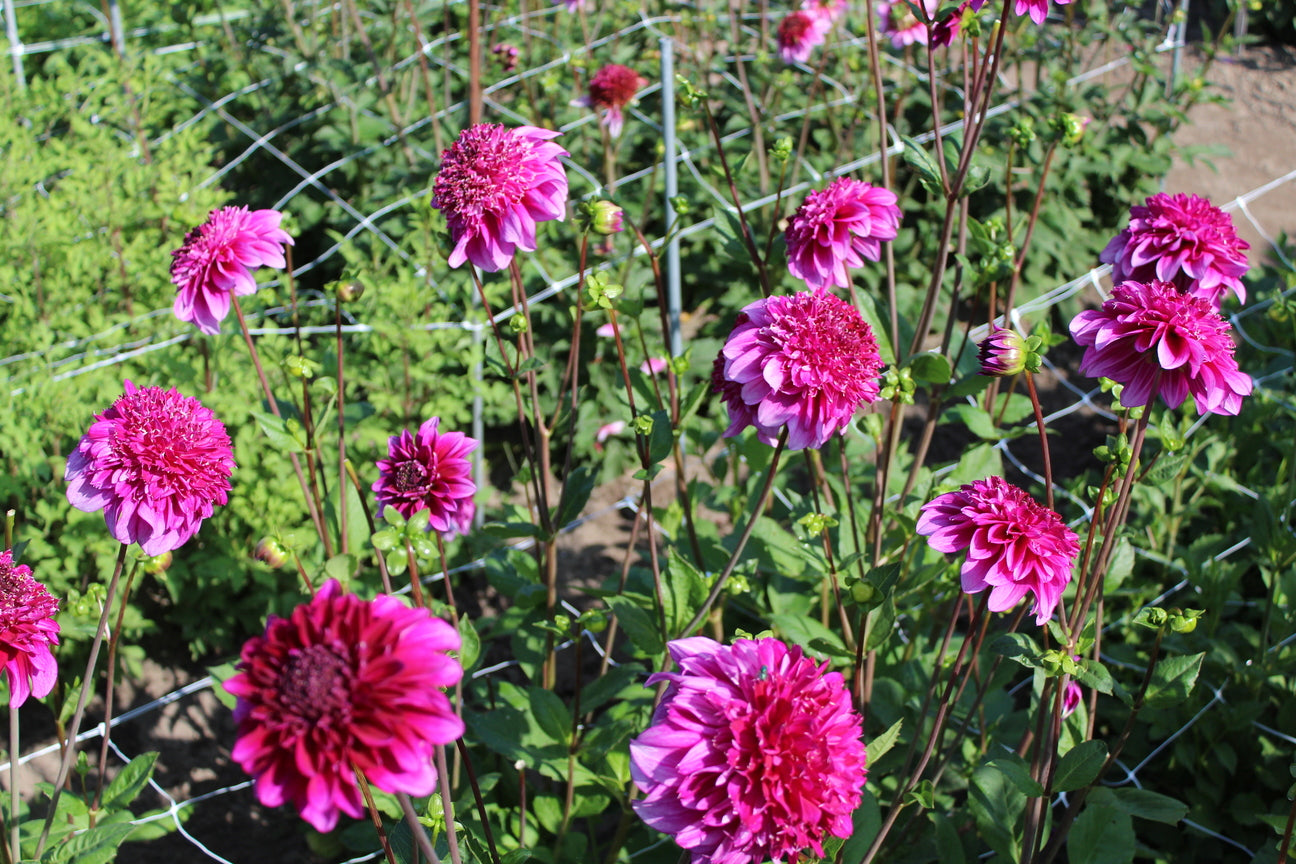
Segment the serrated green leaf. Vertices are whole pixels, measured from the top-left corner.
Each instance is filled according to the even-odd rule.
[[[916,382],[937,385],[943,385],[948,384],[952,375],[952,367],[948,358],[942,354],[934,352],[923,352],[913,356],[909,362],[910,371]]]
[[[1114,678],[1102,663],[1088,658],[1083,658],[1077,662],[1078,670],[1074,677],[1081,684],[1092,688],[1101,693],[1112,695],[1115,684]]]
[[[1069,864],[1126,864],[1133,860],[1135,852],[1135,838],[1131,817],[1111,806],[1094,806],[1090,803],[1079,816],[1068,835],[1067,848]]]
[[[1003,773],[1020,792],[1029,797],[1037,797],[1044,795],[1044,790],[1041,784],[1030,776],[1030,770],[1023,758],[1013,753],[990,758],[985,764]]]
[[[47,850],[40,860],[44,864],[107,864],[115,859],[118,849],[134,830],[135,826],[126,823],[101,825],[72,836],[65,841]]]
[[[1113,807],[1131,816],[1174,826],[1187,815],[1188,809],[1187,805],[1176,799],[1149,790],[1130,787],[1120,787],[1116,788],[1100,787],[1091,792],[1090,803]]]
[[[1028,668],[1041,668],[1040,659],[1041,654],[1040,650],[1032,638],[1025,633],[1016,632],[1003,634],[995,639],[990,646],[991,651],[1002,655]]]
[[[480,638],[472,622],[472,618],[467,615],[460,615],[458,625],[461,642],[459,657],[465,676],[473,670],[480,656],[481,646]]]
[[[1095,781],[1108,753],[1106,742],[1098,740],[1091,740],[1080,743],[1067,752],[1060,760],[1055,772],[1053,788],[1057,792],[1069,792],[1089,785]]]
[[[665,649],[658,628],[648,613],[637,605],[633,601],[623,597],[609,597],[607,603],[617,617],[620,627],[637,649],[648,656],[657,656]]]
[[[888,729],[868,742],[867,747],[868,764],[872,766],[894,747],[902,728],[903,718],[899,718]]]
[[[127,809],[151,777],[158,756],[158,752],[146,752],[132,759],[105,788],[102,799],[103,810]]]
[[[530,709],[539,727],[551,740],[564,745],[571,742],[572,715],[569,709],[553,691],[538,687],[531,687],[526,690],[530,698]]]
[[[1159,661],[1154,671],[1145,696],[1145,704],[1154,708],[1168,708],[1179,704],[1187,699],[1195,685],[1205,656],[1205,652],[1192,655],[1168,657]]]
[[[553,522],[555,528],[561,528],[573,522],[580,514],[588,502],[597,478],[597,473],[587,466],[575,467],[564,479],[560,499]]]

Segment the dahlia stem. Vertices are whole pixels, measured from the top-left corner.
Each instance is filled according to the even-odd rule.
[[[21,861],[20,848],[20,822],[19,815],[20,799],[18,778],[20,738],[19,733],[19,709],[13,705],[11,700],[9,707],[9,768],[11,792],[10,835],[10,862],[17,862]],[[9,548],[8,537],[5,548]],[[10,516],[14,511],[9,511]]]
[[[416,555],[410,542],[407,537],[404,542],[407,559],[407,564],[410,574],[411,596],[415,606],[423,608],[425,605],[422,593]]]
[[[351,767],[362,795],[386,857],[389,864],[398,864],[388,836],[383,826],[383,820],[377,809],[369,783],[364,775],[356,765],[352,762]]]
[[[710,592],[695,615],[682,630],[678,638],[682,638],[693,632],[703,621],[723,590],[739,561],[746,544],[766,506],[777,470],[780,457],[785,448],[788,436],[788,427],[784,426],[772,456],[758,500],[730,558],[721,574],[717,578]]]
[[[1053,477],[1050,450],[1042,409],[1033,376],[1027,369],[1024,374],[1033,409],[1040,440],[1043,464],[1046,498],[1046,503],[1050,511],[1054,509]]]
[[[455,864],[462,864],[454,821],[453,806],[444,745],[436,745],[436,765],[446,827],[447,838],[450,859]]]
[[[346,460],[343,464],[347,475],[357,491],[362,510],[371,536],[376,532],[376,526],[366,493],[350,460]],[[384,590],[387,594],[393,593],[389,572],[386,564],[385,557],[381,552],[374,550]]]
[[[749,254],[757,269],[763,296],[768,297],[772,292],[770,279],[766,263],[760,255],[745,215],[732,173],[725,155],[719,129],[706,98],[699,100],[703,108],[708,128],[715,143],[718,157],[733,201],[743,240]]]
[[[876,98],[876,118],[878,126],[878,143],[880,154],[880,167],[882,175],[882,186],[888,190],[892,188],[892,176],[890,159],[884,87],[876,35],[876,28],[873,15],[866,15],[869,65]],[[898,364],[900,351],[894,251],[891,242],[887,240],[884,244],[886,254],[887,298],[890,319],[889,323],[892,350]]]
[[[50,796],[50,803],[36,847],[35,858],[39,859],[44,851],[57,811],[58,802],[74,761],[78,735],[88,699],[93,687],[93,678],[98,656],[129,546],[121,542],[112,575],[104,599],[103,607],[91,647],[74,714],[68,730],[67,740]],[[105,727],[105,736],[109,733]]]
[[[335,334],[337,359],[336,364],[338,440],[337,444],[339,477],[338,492],[339,548],[343,556],[349,552],[348,533],[348,496],[346,492],[347,477],[346,440],[346,427],[344,411],[345,401],[344,356],[343,349],[341,299],[335,294]]]
[[[253,340],[251,336],[237,296],[231,295],[232,304],[253,363],[271,412],[276,418],[282,419],[281,413],[266,376]],[[332,557],[331,545],[316,502],[311,495],[310,487],[304,474],[297,454],[293,452],[288,454],[302,490],[307,508],[317,533],[324,543],[327,557]]]
[[[118,606],[118,612],[114,628],[110,631],[108,648],[104,705],[103,727],[105,731],[102,737],[98,766],[98,782],[93,804],[90,809],[89,824],[93,829],[95,821],[94,815],[100,806],[107,768],[107,762],[110,745],[110,734],[114,705],[114,693],[117,652],[128,601],[134,581],[140,566],[140,561],[136,560],[131,567]]]
[[[421,852],[430,864],[441,864],[434,850],[427,834],[407,793],[399,792],[396,795],[406,822]]]
[[[484,834],[492,860],[493,864],[500,864],[500,860],[487,811],[481,792],[479,783],[466,746],[461,736],[455,741],[458,754],[464,766],[468,781],[473,794]]]

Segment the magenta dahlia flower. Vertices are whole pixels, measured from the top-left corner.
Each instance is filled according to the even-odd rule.
[[[648,728],[630,744],[632,778],[646,796],[632,805],[648,826],[672,836],[679,845],[692,853],[692,864],[762,864],[767,861],[795,861],[806,848],[823,858],[825,836],[848,837],[852,831],[851,814],[860,802],[866,775],[866,750],[860,739],[862,724],[839,675],[777,639],[739,640],[727,647],[703,636],[671,641],[669,651],[680,672],[650,675],[647,685],[670,682]]]
[[[881,34],[889,37],[894,48],[901,48],[918,43],[933,48],[948,46],[960,33],[964,10],[973,5],[971,0],[962,4],[954,11],[934,23],[929,33],[927,25],[915,15],[913,11],[904,0],[883,0],[874,4]],[[923,0],[923,6],[928,16],[935,16],[941,4],[938,0]]]
[[[803,0],[800,6],[801,9],[824,19],[831,25],[843,18],[847,10],[847,0]]]
[[[602,125],[606,127],[611,137],[616,138],[622,131],[624,120],[622,109],[633,101],[637,92],[648,84],[647,80],[632,69],[618,64],[608,64],[599,69],[588,82],[588,95],[573,101],[574,106],[590,107],[602,112]]]
[[[777,30],[777,39],[780,58],[787,64],[808,62],[812,49],[826,42],[826,37],[831,27],[831,18],[813,11],[799,9],[791,12],[781,21]]]
[[[1062,717],[1068,717],[1076,710],[1083,698],[1083,691],[1078,683],[1073,680],[1068,682],[1063,693],[1062,712]]]
[[[1249,268],[1246,253],[1250,245],[1238,237],[1230,217],[1207,199],[1195,195],[1158,193],[1146,199],[1145,205],[1132,207],[1129,227],[1118,234],[1100,254],[1100,260],[1112,265],[1112,280],[1117,284],[1127,281],[1172,283],[1181,291],[1202,297],[1218,307],[1228,290],[1232,290],[1241,302],[1245,302],[1246,294],[1241,278]]]
[[[1252,392],[1253,380],[1238,369],[1228,323],[1205,298],[1181,293],[1171,283],[1129,281],[1118,285],[1100,309],[1081,312],[1071,321],[1070,330],[1076,343],[1086,348],[1078,371],[1092,377],[1105,377],[1124,385],[1119,400],[1127,407],[1148,405],[1158,393],[1169,407],[1177,408],[1189,394],[1194,397],[1198,414],[1237,415],[1243,398]]]
[[[202,332],[213,334],[220,333],[220,323],[229,312],[232,296],[246,296],[255,293],[258,287],[251,271],[263,266],[280,269],[286,266],[283,244],[293,245],[293,238],[280,227],[283,213],[268,209],[250,211],[245,207],[228,206],[210,212],[207,221],[188,233],[181,248],[172,252],[171,280],[179,289],[172,309],[178,319],[194,323]]]
[[[1019,16],[1027,13],[1036,25],[1043,24],[1048,14],[1049,0],[1016,0],[1014,13]],[[1051,0],[1058,5],[1068,5],[1072,0]],[[984,5],[985,0],[982,0],[980,5]],[[974,7],[979,8],[979,5]]]
[[[0,551],[0,662],[3,666],[10,691],[10,709],[19,708],[31,694],[40,699],[49,694],[57,680],[57,665],[51,647],[58,644],[59,624],[53,619],[58,610],[58,600],[51,596],[43,585],[35,580],[29,567],[13,563],[11,550]]]
[[[414,435],[407,430],[389,438],[388,458],[378,460],[379,478],[371,487],[377,498],[380,516],[386,506],[394,507],[407,521],[425,512],[425,530],[443,532],[457,530],[463,521],[462,513],[471,507],[476,486],[471,477],[472,466],[468,455],[480,445],[478,441],[459,432],[438,432],[439,418],[435,416],[423,423]]]
[[[456,141],[442,155],[442,164],[433,184],[432,206],[444,212],[454,247],[447,261],[454,269],[469,261],[487,271],[497,272],[508,266],[517,250],[535,251],[537,222],[565,219],[568,180],[559,157],[569,155],[562,147],[549,141],[561,133],[529,126],[511,129],[495,124],[477,124],[463,130]]]
[[[968,552],[961,570],[961,590],[972,595],[991,587],[988,604],[990,611],[1001,612],[1011,608],[1030,592],[1035,598],[1036,624],[1043,625],[1050,619],[1071,577],[1073,565],[1079,551],[1078,539],[1055,511],[1042,506],[1026,492],[995,475],[939,496],[923,506],[915,531],[927,537],[930,547],[942,553]]]
[[[843,433],[862,404],[875,402],[880,390],[877,378],[883,365],[873,331],[854,306],[824,290],[760,299],[743,309],[713,368],[713,389],[726,401],[731,422],[724,435],[732,437],[748,426],[755,427],[761,441],[775,445],[784,426],[788,429],[787,449],[819,448],[833,435]]]
[[[810,192],[789,221],[785,234],[790,272],[812,288],[831,286],[847,287],[851,282],[847,267],[863,266],[864,259],[879,261],[881,253],[880,242],[896,238],[901,216],[896,196],[888,190],[840,176],[823,190]]]
[[[67,497],[72,506],[88,513],[103,510],[110,534],[121,543],[137,543],[147,556],[156,556],[180,547],[192,537],[217,504],[226,504],[234,463],[231,442],[223,424],[196,399],[156,387],[137,388],[128,380],[124,385],[125,392],[106,412],[99,414],[68,459],[64,480],[68,482]]]
[[[328,580],[309,603],[298,606],[288,618],[270,617],[264,635],[250,639],[243,647],[237,673],[223,685],[238,698],[234,714],[239,734],[231,755],[255,780],[255,793],[262,804],[274,808],[290,801],[310,825],[325,833],[335,828],[340,812],[356,818],[365,813],[355,771],[382,790],[419,796],[433,793],[437,777],[433,765],[434,745],[449,743],[462,736],[465,727],[441,689],[455,685],[463,675],[461,665],[446,653],[460,648],[460,637],[453,627],[421,608],[409,608],[393,596],[381,595],[370,601],[343,593],[336,580]]]

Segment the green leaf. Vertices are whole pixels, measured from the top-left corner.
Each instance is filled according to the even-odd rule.
[[[500,864],[524,864],[533,857],[531,850],[523,848],[517,848],[509,851],[501,856],[500,860]]]
[[[481,645],[480,638],[472,623],[471,617],[467,615],[460,615],[458,624],[458,628],[461,639],[461,647],[459,651],[459,657],[465,676],[473,670],[481,654]]]
[[[1198,677],[1205,652],[1193,655],[1168,657],[1161,660],[1156,666],[1145,697],[1145,704],[1154,708],[1167,708],[1175,706],[1186,700],[1191,693]]]
[[[774,614],[769,619],[774,629],[787,640],[808,649],[812,641],[823,642],[830,649],[826,652],[835,656],[853,657],[845,647],[838,635],[824,626],[817,620],[800,615],[784,614]]]
[[[905,146],[903,157],[905,162],[911,166],[918,174],[925,187],[934,195],[943,195],[943,187],[940,173],[937,165],[921,144],[908,136],[900,136]]]
[[[44,864],[107,864],[115,859],[119,847],[134,830],[135,826],[128,823],[101,825],[72,836],[64,842],[47,850],[40,860]]]
[[[877,799],[869,788],[865,786],[860,804],[852,815],[852,834],[843,846],[838,860],[847,861],[861,861],[881,828],[881,814]]]
[[[995,425],[988,412],[978,407],[965,403],[961,403],[950,406],[945,412],[961,423],[974,435],[985,440],[997,441],[1004,436],[1004,432]]]
[[[564,479],[560,499],[553,522],[554,528],[559,529],[573,522],[580,514],[588,502],[597,478],[597,473],[585,465],[574,468]]]
[[[146,752],[132,759],[118,774],[104,790],[102,804],[104,810],[123,809],[129,807],[151,777],[158,756],[158,752]]]
[[[1067,752],[1059,761],[1054,778],[1053,789],[1057,792],[1070,792],[1087,786],[1095,781],[1108,753],[1107,744],[1100,740],[1091,740],[1080,743]]]
[[[1041,784],[1030,776],[1030,770],[1023,758],[1014,754],[1006,754],[989,759],[985,764],[1003,773],[1020,792],[1029,797],[1037,797],[1044,795],[1044,790]]]
[[[983,764],[974,771],[969,789],[968,804],[982,839],[992,849],[1007,861],[1015,862],[1019,860],[1019,839],[1015,832],[1025,808],[1026,798],[1008,779],[1003,772]]]
[[[1083,658],[1077,661],[1078,669],[1074,677],[1081,684],[1092,688],[1101,693],[1111,695],[1116,682],[1110,673],[1102,663],[1089,658]]]
[[[889,596],[885,601],[869,612],[867,617],[868,635],[865,645],[866,651],[874,651],[879,649],[890,639],[894,632],[894,626],[897,614],[894,598]]]
[[[656,465],[664,461],[671,453],[674,441],[673,432],[668,412],[663,410],[652,413],[653,424],[652,429],[648,442],[648,453],[650,464]]]
[[[1041,654],[1040,650],[1032,638],[1024,633],[1014,632],[1004,634],[996,638],[990,645],[991,650],[1028,668],[1041,668],[1040,658]]]
[[[543,539],[543,533],[539,527],[531,523],[513,522],[502,523],[496,522],[488,522],[482,527],[483,532],[489,535],[506,539],[525,537]],[[395,508],[388,508],[389,511]]]
[[[966,857],[961,840],[952,820],[943,814],[934,811],[929,814],[935,824],[934,838],[937,851],[937,860],[942,864],[965,864]]]
[[[902,728],[903,718],[899,718],[888,729],[868,742],[867,751],[868,765],[872,766],[894,747]]]
[[[610,700],[626,687],[638,680],[645,670],[641,665],[634,663],[626,663],[612,668],[584,687],[581,692],[580,709],[583,715],[594,710]]]
[[[934,352],[923,352],[913,356],[909,362],[911,373],[916,382],[937,385],[943,385],[948,384],[952,375],[952,367],[948,358],[942,354]]]
[[[610,597],[606,601],[617,617],[620,627],[638,650],[649,656],[658,656],[665,649],[657,626],[653,621],[649,614],[627,597]]]
[[[1096,805],[1111,806],[1131,816],[1171,825],[1175,825],[1185,817],[1188,811],[1187,805],[1171,797],[1147,790],[1130,787],[1109,788],[1101,787],[1091,792],[1090,803]]]
[[[1069,831],[1067,846],[1069,864],[1126,864],[1133,860],[1135,852],[1135,837],[1131,817],[1113,807],[1088,805]]]
[[[553,691],[539,687],[531,687],[526,690],[530,698],[530,706],[539,728],[553,741],[565,745],[569,743],[571,738],[572,716],[570,711],[560,698]]]
[[[256,419],[260,428],[266,435],[273,449],[285,455],[305,452],[305,442],[290,432],[287,428],[284,420],[271,414],[252,410],[251,415]]]
[[[688,623],[707,595],[706,584],[701,574],[692,563],[679,554],[678,549],[672,548],[669,553],[667,569],[663,575],[663,585],[666,604],[665,615],[669,632],[679,634],[680,639],[693,634],[682,632],[682,628]]]

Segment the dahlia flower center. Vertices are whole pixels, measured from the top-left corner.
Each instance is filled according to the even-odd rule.
[[[313,644],[291,652],[280,677],[279,694],[281,703],[286,710],[312,723],[325,717],[345,715],[349,702],[350,662],[339,645]]]
[[[820,303],[806,310],[804,316],[789,317],[770,326],[788,362],[791,381],[796,386],[812,390],[830,389],[848,393],[863,387],[873,372],[869,360],[875,352],[868,350],[869,334],[861,317],[849,306]]]
[[[193,490],[209,480],[217,467],[208,452],[209,436],[204,429],[196,429],[186,416],[171,410],[171,405],[158,401],[151,405],[138,404],[123,423],[114,428],[110,441],[112,452],[120,463],[133,469],[139,476],[158,487],[153,489],[135,488],[136,496],[161,492]]]
[[[434,197],[439,207],[462,217],[480,217],[485,210],[499,211],[501,199],[512,205],[520,201],[525,192],[529,169],[525,168],[532,150],[531,143],[512,134],[502,126],[486,124],[467,130],[477,134],[465,134],[446,152],[441,170],[434,183]]]
[[[640,77],[631,69],[621,66],[606,67],[590,81],[591,102],[600,107],[619,107],[628,104],[635,95]]]
[[[779,35],[785,44],[794,44],[803,40],[811,29],[813,22],[809,16],[798,12],[794,12],[783,20],[779,28]]]
[[[420,463],[413,461],[409,461],[401,464],[395,472],[394,484],[398,492],[420,491],[425,486],[426,474],[424,467]]]

